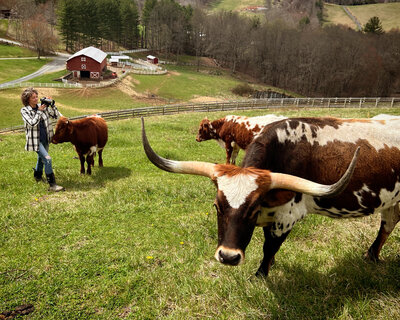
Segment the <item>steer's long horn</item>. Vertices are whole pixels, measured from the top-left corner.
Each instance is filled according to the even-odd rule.
[[[351,178],[354,171],[359,154],[360,147],[358,147],[355,152],[352,160],[346,171],[342,177],[335,183],[331,185],[325,185],[317,183],[304,179],[295,176],[279,173],[270,173],[272,182],[271,183],[271,189],[285,189],[320,197],[333,197],[341,193],[347,186]]]
[[[161,169],[169,172],[200,175],[208,177],[212,179],[214,178],[215,164],[210,163],[206,162],[190,161],[178,161],[166,159],[159,156],[154,152],[149,143],[145,132],[144,121],[143,117],[141,118],[142,124],[142,141],[144,148],[144,150],[149,160],[156,166]]]

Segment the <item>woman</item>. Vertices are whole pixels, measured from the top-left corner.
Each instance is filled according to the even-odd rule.
[[[50,186],[49,191],[57,192],[63,190],[64,188],[56,184],[55,178],[52,167],[52,159],[48,153],[49,147],[53,134],[52,119],[56,119],[62,115],[54,104],[48,105],[44,104],[38,105],[38,91],[32,88],[27,88],[22,92],[21,99],[24,106],[21,109],[21,114],[24,122],[26,137],[26,142],[25,149],[28,151],[36,151],[38,155],[36,167],[34,169],[34,177],[37,182],[42,181],[43,167],[49,184]]]

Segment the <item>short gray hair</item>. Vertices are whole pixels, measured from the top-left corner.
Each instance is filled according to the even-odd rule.
[[[35,89],[31,87],[26,89],[25,89],[21,95],[21,99],[23,106],[25,106],[29,105],[29,100],[31,96],[32,96],[35,92],[37,96],[38,95],[38,91]]]

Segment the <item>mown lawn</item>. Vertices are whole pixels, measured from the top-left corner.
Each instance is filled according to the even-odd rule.
[[[383,250],[381,264],[367,263],[362,256],[374,239],[380,224],[378,216],[346,220],[335,220],[317,216],[310,216],[298,223],[276,256],[276,262],[267,280],[253,278],[262,257],[263,230],[257,229],[246,252],[246,262],[238,267],[225,267],[213,259],[217,243],[216,216],[212,205],[216,194],[213,184],[203,177],[166,173],[153,166],[145,157],[141,144],[139,118],[109,123],[109,141],[104,151],[104,168],[95,167],[92,177],[79,175],[79,162],[71,144],[51,145],[50,150],[58,183],[66,187],[66,191],[56,194],[48,193],[46,184],[33,182],[31,167],[35,164],[35,154],[23,150],[24,134],[0,135],[1,194],[0,202],[0,313],[23,304],[32,304],[35,309],[28,319],[338,319],[398,319],[400,315],[399,299],[400,279],[400,234],[398,229],[393,232]],[[213,141],[197,143],[195,139],[198,124],[205,114],[185,114],[174,116],[145,118],[146,128],[151,146],[162,156],[179,160],[192,160],[224,162],[224,151]],[[363,117],[388,110],[343,109],[305,110],[282,111],[287,116],[327,115]],[[237,114],[257,115],[269,113],[265,111],[237,112]],[[219,118],[227,113],[209,113],[209,119]]]
[[[324,4],[324,25],[330,25],[335,24],[333,25],[339,24],[348,26],[351,28],[356,29],[356,25],[345,12],[343,8],[341,6],[333,4],[325,3]]]
[[[4,44],[0,44],[0,58],[21,57],[36,57],[37,53],[29,49],[22,47],[11,45]]]
[[[358,5],[352,6],[347,6],[351,12],[363,26],[367,23],[370,18],[374,16],[378,16],[385,31],[389,31],[392,29],[400,28],[400,3],[381,3],[379,4]],[[348,17],[341,6],[327,3],[324,3],[324,19],[326,24],[340,24],[347,25],[355,30],[356,26],[355,23]]]
[[[363,26],[367,23],[370,18],[374,16],[378,16],[382,24],[384,30],[388,31],[392,29],[400,28],[400,3],[396,3],[374,4],[355,6],[349,7],[351,11],[357,18]]]
[[[165,75],[157,75],[153,76],[143,75],[133,75],[132,83],[136,91],[143,93],[162,97],[171,101],[176,101],[189,100],[204,96],[211,97],[218,99],[223,99],[232,96],[232,89],[241,82],[233,78],[223,71],[218,71],[215,69],[203,69],[202,72],[197,72],[195,67],[177,66],[167,65],[168,73]]]
[[[30,74],[38,70],[44,65],[50,61],[47,59],[8,59],[4,60],[0,60],[0,83],[2,83],[17,79]]]

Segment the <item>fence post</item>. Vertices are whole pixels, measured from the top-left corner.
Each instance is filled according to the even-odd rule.
[[[347,98],[344,99],[344,104],[343,108],[347,107],[346,106]]]
[[[360,98],[359,107],[360,108],[362,108],[362,98]]]
[[[392,98],[391,104],[391,108],[393,108],[394,102],[394,98]]]
[[[379,100],[379,98],[376,98],[375,107],[376,108],[377,108]]]

